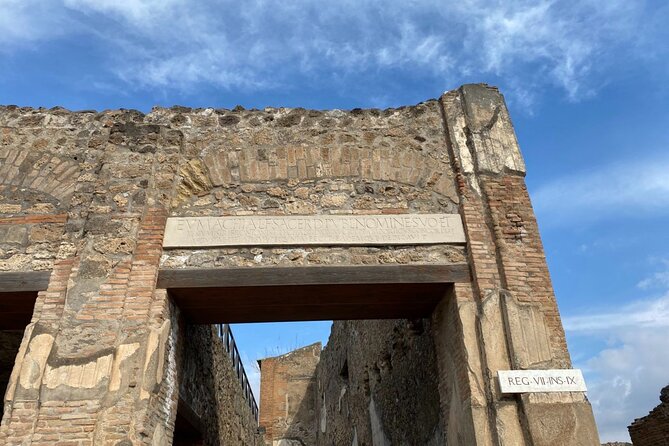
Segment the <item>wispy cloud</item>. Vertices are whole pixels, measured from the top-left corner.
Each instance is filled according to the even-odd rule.
[[[556,179],[540,187],[532,196],[534,206],[537,213],[547,224],[557,225],[577,219],[582,223],[597,220],[615,215],[619,216],[646,215],[661,215],[669,213],[669,157],[660,157],[602,166],[591,170],[579,172]]]
[[[669,383],[666,371],[669,367],[669,355],[665,354],[669,349],[669,285],[659,296],[634,299],[628,304],[616,309],[596,310],[563,318],[564,327],[570,337],[579,339],[579,345],[604,345],[588,355],[581,355],[575,366],[583,368],[588,382],[588,397],[592,404],[603,441],[621,441],[629,439],[626,427],[636,418],[644,416],[659,403],[659,390]]]
[[[662,297],[635,301],[614,311],[603,312],[572,316],[564,319],[563,323],[566,330],[575,333],[598,333],[624,329],[665,329],[669,335],[669,291]],[[669,337],[667,341],[669,347]]]
[[[666,371],[669,367],[669,355],[665,354],[669,347],[668,337],[669,332],[666,328],[662,330],[646,329],[633,329],[617,333],[615,345],[605,349],[586,361],[581,365],[588,380],[588,396],[593,406],[602,441],[621,441],[629,438],[626,428],[635,419],[644,416],[659,403],[659,391],[669,383]]]
[[[0,0],[0,49],[0,53],[16,48],[23,48],[27,45],[68,34],[72,31],[67,13],[59,2],[49,2],[41,0]]]
[[[446,2],[435,0],[417,0],[410,2],[369,0],[333,2],[302,0],[287,2],[270,2],[266,0],[190,2],[183,0],[59,0],[0,0],[0,48],[7,50],[25,43],[57,38],[66,33],[82,33],[98,40],[110,61],[110,69],[125,83],[136,86],[190,88],[205,83],[227,88],[276,89],[295,84],[295,79],[316,78],[321,82],[335,82],[347,79],[374,78],[379,71],[390,70],[414,76],[428,76],[444,86],[474,78],[494,77],[507,85],[517,101],[531,102],[533,89],[560,87],[571,100],[587,93],[601,83],[601,78],[593,79],[593,73],[612,67],[614,56],[625,52],[630,59],[637,53],[631,49],[646,42],[638,26],[647,14],[643,2],[585,0],[577,3],[560,0],[529,1],[473,0]]]
[[[653,273],[649,276],[640,281],[637,285],[640,289],[646,290],[655,288],[659,287],[663,287],[669,289],[669,259],[665,258],[655,258],[651,260],[655,264],[661,265],[662,269]]]

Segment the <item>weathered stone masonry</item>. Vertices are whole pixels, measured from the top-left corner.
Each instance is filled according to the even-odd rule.
[[[661,403],[647,415],[634,421],[628,428],[633,443],[637,446],[662,446],[669,445],[669,386],[665,386],[661,391],[660,398]]]
[[[316,368],[319,363],[321,348],[321,343],[316,343],[276,357],[265,358],[258,361],[262,377],[262,381],[260,393],[260,403],[263,408],[261,413],[260,424],[265,430],[264,439],[271,446],[276,444],[290,446],[311,445],[316,444],[316,438],[317,432],[315,428],[317,419],[316,400]]]
[[[570,367],[570,362],[536,224],[523,179],[525,170],[504,101],[493,87],[470,85],[415,106],[384,110],[312,111],[298,109],[232,110],[157,108],[147,115],[132,111],[81,112],[3,107],[0,114],[0,273],[50,272],[47,288],[39,291],[30,323],[26,328],[7,389],[0,439],[5,444],[170,444],[184,376],[183,332],[193,314],[179,308],[165,289],[155,288],[161,270],[283,267],[296,268],[319,265],[468,265],[472,281],[453,284],[434,311],[430,321],[439,390],[439,429],[448,444],[516,444],[521,445],[598,444],[590,406],[581,394],[500,395],[495,383],[497,369]],[[464,223],[467,245],[377,246],[313,246],[182,249],[162,249],[163,233],[167,216],[278,215],[420,213],[460,213]]]

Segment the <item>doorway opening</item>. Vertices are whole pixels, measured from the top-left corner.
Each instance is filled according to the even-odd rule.
[[[432,337],[431,315],[436,306],[452,291],[452,282],[439,278],[423,281],[397,280],[392,283],[330,283],[216,286],[165,286],[184,322],[184,353],[190,350],[191,362],[198,363],[197,355],[214,357],[223,352],[228,359],[227,366],[212,365],[211,381],[203,386],[215,389],[225,385],[226,380],[216,378],[227,375],[236,381],[238,398],[232,393],[227,405],[237,407],[242,400],[255,423],[247,427],[244,441],[229,441],[220,444],[262,444],[261,435],[267,444],[298,446],[315,444],[420,444],[441,445],[445,427],[441,416],[436,355]],[[265,331],[265,326],[282,326],[276,322],[333,321],[327,341],[316,338],[293,342],[288,324],[283,338],[288,341],[287,351],[263,353],[246,346],[247,339]],[[213,418],[200,412],[189,399],[197,396],[193,390],[185,392],[183,398],[194,408],[206,431],[217,423],[218,435],[225,435],[222,430],[244,426],[244,413],[238,410],[218,412],[215,422],[207,421]],[[185,364],[182,380],[186,380],[196,368]],[[254,393],[252,376],[258,373],[261,380]],[[238,346],[230,350],[230,339]],[[200,362],[199,370],[208,368]]]
[[[3,397],[3,401],[0,405],[0,420],[4,413],[4,397],[20,346],[24,333],[25,328],[30,322],[37,297],[37,291],[17,291],[13,292],[0,292],[0,393]]]

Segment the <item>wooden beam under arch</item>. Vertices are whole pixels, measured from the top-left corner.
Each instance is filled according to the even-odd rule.
[[[185,288],[265,286],[310,285],[384,284],[415,283],[458,283],[471,281],[467,263],[453,264],[397,265],[317,266],[235,267],[181,269],[159,269],[157,288]]]
[[[216,323],[268,322],[315,320],[390,319],[427,317],[455,282],[470,281],[467,264],[450,265],[391,265],[278,267],[163,270],[159,272],[158,287],[166,289],[189,323]]]

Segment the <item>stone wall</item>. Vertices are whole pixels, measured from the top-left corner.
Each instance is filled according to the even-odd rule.
[[[431,320],[439,384],[440,412],[446,433],[464,444],[535,444],[598,443],[590,407],[581,394],[511,397],[500,395],[495,383],[497,369],[567,367],[571,366],[533,211],[524,184],[525,169],[503,98],[496,89],[483,85],[468,85],[417,105],[384,110],[316,111],[293,109],[234,110],[158,108],[147,114],[126,110],[98,112],[0,107],[0,272],[50,271],[49,287],[39,291],[30,323],[26,327],[5,397],[0,441],[9,444],[64,442],[84,444],[167,444],[172,440],[178,397],[179,312],[164,289],[156,289],[159,269],[326,265],[423,264],[468,264],[472,283],[458,283],[438,306]],[[431,212],[459,213],[463,220],[467,245],[329,247],[316,246],[225,248],[172,250],[161,247],[168,216],[387,214]],[[553,433],[567,432],[562,441]]]
[[[231,359],[226,351],[220,338],[216,326],[202,325],[185,325],[180,340],[183,358],[179,382],[179,395],[181,407],[189,409],[196,418],[197,427],[201,429],[206,445],[211,446],[243,445],[254,446],[264,445],[264,441],[258,431],[258,426],[244,394]]]
[[[316,444],[316,368],[319,362],[321,351],[321,343],[316,343],[276,357],[265,358],[259,361],[261,371],[260,424],[265,430],[265,440],[272,446],[307,446]]]
[[[385,321],[345,321],[335,322],[327,345],[322,354],[317,373],[317,393],[318,423],[316,427],[318,445],[420,445],[431,446],[444,445],[444,428],[440,414],[438,386],[438,375],[429,320],[389,320]]]
[[[660,397],[661,403],[646,416],[635,420],[629,427],[630,436],[635,446],[669,446],[669,385],[662,389]]]
[[[437,368],[430,320],[381,320],[375,321],[335,321],[326,347],[321,353],[320,344],[304,347],[280,356],[261,360],[261,388],[260,423],[266,430],[266,439],[272,446],[361,445],[417,444],[428,446],[445,445],[444,429],[440,412]]]
[[[447,153],[443,149],[443,136],[438,101],[431,100],[414,106],[383,110],[317,111],[300,109],[220,110],[159,109],[150,115],[149,121],[179,129],[183,136],[183,155],[179,170],[180,181],[172,202],[172,216],[232,215],[307,215],[457,212],[457,198]],[[162,268],[204,268],[234,266],[296,266],[326,264],[457,263],[464,261],[464,250],[459,246],[441,244],[432,246],[290,247],[275,248],[267,247],[194,250],[172,249],[164,251],[161,263]]]

